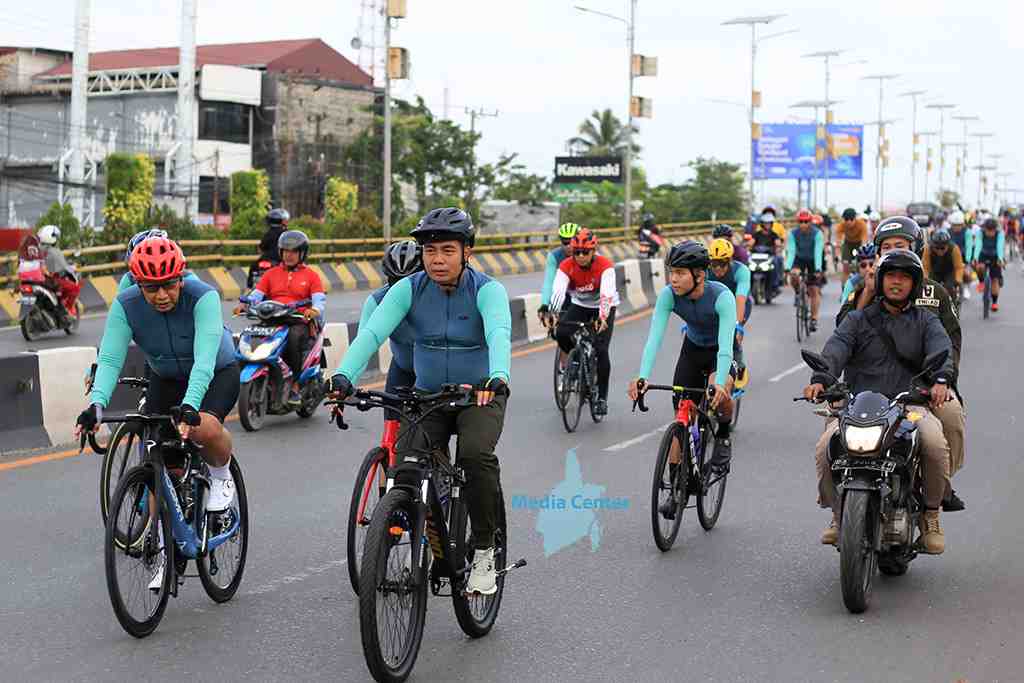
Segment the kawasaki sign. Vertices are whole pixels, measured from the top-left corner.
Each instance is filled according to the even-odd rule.
[[[615,183],[623,183],[623,172],[622,161],[620,157],[600,157],[579,156],[575,157],[555,157],[554,184],[567,184],[585,182],[596,182],[609,181]]]

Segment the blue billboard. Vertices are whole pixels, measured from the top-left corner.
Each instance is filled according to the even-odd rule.
[[[754,179],[799,179],[824,178],[826,174],[824,163],[828,162],[828,178],[862,180],[863,163],[863,125],[828,125],[828,134],[832,137],[833,154],[818,162],[815,174],[815,148],[825,149],[825,139],[817,140],[815,124],[761,124],[761,138],[754,141]]]

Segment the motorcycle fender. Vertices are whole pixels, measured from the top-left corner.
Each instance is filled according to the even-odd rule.
[[[268,367],[263,364],[251,363],[244,366],[243,367],[240,374],[240,383],[244,384],[264,375],[268,374]]]
[[[855,479],[851,479],[851,480],[841,483],[840,488],[843,490],[860,490],[874,492],[879,492],[879,484],[875,481],[870,481]]]

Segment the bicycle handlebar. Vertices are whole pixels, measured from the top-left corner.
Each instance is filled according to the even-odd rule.
[[[639,393],[637,398],[633,404],[633,413],[639,408],[641,412],[646,412],[650,409],[645,405],[644,395],[649,391],[670,391],[676,394],[695,393],[700,394],[709,393],[712,391],[711,387],[699,388],[691,388],[674,385],[663,385],[647,384],[643,379],[638,382]]]
[[[358,389],[350,396],[341,401],[332,399],[324,402],[324,406],[332,406],[331,421],[336,423],[339,430],[347,430],[348,426],[343,417],[343,405],[353,406],[362,412],[375,408],[394,408],[405,415],[410,411],[408,407],[453,400],[452,406],[468,406],[470,398],[477,389],[470,385],[461,385],[447,384],[442,386],[441,391],[430,393],[417,393],[413,391],[399,394],[365,389]]]

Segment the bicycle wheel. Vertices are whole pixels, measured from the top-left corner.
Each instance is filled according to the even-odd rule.
[[[564,376],[561,366],[561,349],[556,345],[554,357],[553,378],[553,387],[556,406],[561,410],[562,406],[562,380]]]
[[[237,519],[239,527],[230,538],[214,549],[196,560],[199,577],[208,595],[214,602],[221,603],[228,601],[234,596],[241,582],[245,566],[249,533],[247,497],[245,485],[237,458],[231,457],[230,469],[235,489],[235,497],[233,503],[224,512],[208,513],[207,527],[209,536],[213,537],[230,528]]]
[[[713,454],[716,442],[708,435],[712,432],[708,428],[702,436],[701,454],[697,459],[701,474],[700,488],[697,494],[697,508],[698,518],[702,528],[709,531],[713,528],[719,517],[724,499],[728,473],[717,474],[710,471],[710,467],[705,466],[705,463],[710,461],[712,457],[706,457],[710,448]]]
[[[687,482],[689,469],[688,462],[689,458],[687,441],[684,430],[673,423],[666,431],[660,443],[653,476],[651,507],[652,530],[657,547],[664,552],[669,550],[675,542],[688,501],[689,496]],[[680,466],[676,468],[676,475],[673,479],[669,465],[669,456],[672,443],[677,437],[680,443]],[[660,507],[672,498],[676,499],[676,507],[673,519],[668,519],[660,512]]]
[[[803,321],[803,302],[802,297],[803,293],[801,288],[796,295],[795,310],[797,342],[801,343],[803,339],[803,332],[804,328]]]
[[[586,386],[586,392],[590,415],[594,423],[600,423],[604,416],[596,414],[596,403],[599,398],[598,394],[599,390],[597,375],[597,357],[591,346],[591,352],[587,361]]]
[[[986,269],[983,294],[983,318],[988,320],[991,307],[991,278],[988,269]]]
[[[416,568],[411,566],[411,543],[423,544],[422,560],[425,565],[430,552],[429,546],[420,539],[410,540],[414,523],[415,505],[408,491],[394,487],[378,504],[368,530],[360,574],[359,610],[361,639],[365,660],[376,681],[403,681],[410,675],[421,645],[426,608],[427,580],[415,581]]]
[[[566,374],[563,384],[562,404],[560,408],[564,425],[568,433],[574,432],[578,425],[582,409],[583,395],[583,384],[584,380],[579,355],[579,349],[574,349],[569,353],[566,369]]]
[[[158,625],[166,607],[175,573],[174,564],[174,545],[167,511],[163,508],[155,518],[151,514],[147,501],[155,483],[154,470],[150,465],[131,468],[124,476],[114,494],[106,527],[104,553],[106,578],[109,596],[116,616],[125,631],[137,638],[148,636]],[[150,590],[149,584],[159,569],[161,562],[163,567],[163,579],[158,590]],[[159,527],[165,542],[161,548]],[[128,543],[119,543],[117,538],[128,539]]]
[[[349,511],[346,539],[347,545],[347,564],[350,582],[355,593],[359,594],[359,574],[367,530],[375,508],[386,492],[386,477],[385,472],[388,459],[387,451],[379,446],[370,450],[364,458],[354,482]]]
[[[100,474],[100,498],[101,516],[105,525],[106,523],[110,500],[118,484],[125,472],[133,467],[141,464],[145,454],[145,448],[142,438],[141,427],[137,424],[125,422],[119,424],[109,442],[102,462]]]
[[[457,620],[464,633],[472,638],[478,638],[488,634],[496,621],[502,600],[505,578],[504,574],[499,574],[496,583],[496,593],[486,596],[478,594],[466,596],[459,586],[452,585],[453,606]],[[465,567],[467,579],[472,562],[474,550],[471,541],[472,533],[471,524],[464,498],[460,498],[460,504],[455,507],[452,513],[451,531],[457,542],[455,561],[455,567]],[[494,559],[495,570],[499,572],[505,569],[508,560],[507,527],[503,495],[499,490],[498,503],[498,523],[495,533],[494,546],[495,550]]]

